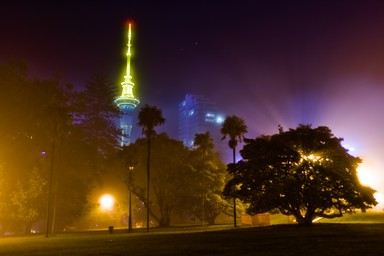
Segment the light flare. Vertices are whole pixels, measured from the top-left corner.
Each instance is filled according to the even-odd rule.
[[[100,208],[103,210],[112,210],[113,207],[115,203],[115,200],[113,196],[109,194],[106,194],[99,198]]]
[[[364,163],[360,164],[358,168],[357,169],[357,174],[359,179],[362,184],[368,186],[372,186],[375,182],[375,178],[373,174],[373,173],[369,167],[369,165]]]
[[[380,189],[380,178],[376,171],[375,165],[371,162],[364,162],[364,159],[363,162],[357,169],[357,173],[359,180],[363,185],[368,186],[376,190],[378,190],[379,187]],[[379,209],[381,208],[383,203],[384,203],[384,195],[382,192],[378,191],[373,195],[378,203],[378,205],[374,208]]]
[[[376,192],[374,195],[374,196],[378,203],[378,205],[382,205],[384,202],[384,194],[379,192]]]

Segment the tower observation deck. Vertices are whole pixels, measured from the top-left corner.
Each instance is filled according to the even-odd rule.
[[[120,128],[122,133],[120,142],[121,146],[127,145],[130,143],[132,127],[133,127],[133,117],[134,111],[140,102],[139,99],[135,98],[133,91],[134,84],[132,80],[131,69],[131,34],[132,36],[131,27],[131,22],[128,25],[128,45],[127,43],[128,48],[126,56],[127,56],[127,60],[126,75],[124,76],[124,80],[121,84],[122,88],[122,92],[120,96],[116,98],[114,102],[119,108],[122,112],[122,115],[120,119]]]

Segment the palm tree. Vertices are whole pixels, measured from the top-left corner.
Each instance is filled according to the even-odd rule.
[[[235,165],[236,161],[236,147],[239,141],[241,143],[244,138],[244,134],[247,133],[247,127],[243,119],[234,115],[231,116],[228,116],[225,120],[221,128],[221,132],[223,136],[221,140],[225,140],[228,135],[229,138],[228,145],[233,151],[233,162]],[[234,196],[234,227],[236,227],[236,196]]]
[[[162,114],[162,110],[156,106],[152,106],[145,104],[142,108],[141,106],[138,116],[138,125],[142,127],[142,134],[146,135],[147,141],[147,198],[146,202],[147,208],[147,232],[149,232],[149,222],[150,204],[149,195],[150,191],[149,187],[150,183],[150,151],[151,139],[156,133],[154,129],[155,127],[164,123],[165,121]]]
[[[201,158],[203,166],[202,175],[202,224],[204,227],[205,209],[205,193],[204,191],[205,175],[206,160],[208,155],[214,148],[213,140],[211,137],[209,132],[205,132],[207,133],[201,133],[195,134],[194,145],[194,146],[198,148],[196,149],[201,151]]]

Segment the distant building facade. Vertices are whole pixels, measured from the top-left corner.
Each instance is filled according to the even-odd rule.
[[[215,103],[205,96],[199,95],[187,94],[182,102],[178,105],[179,121],[179,128],[178,126],[179,139],[183,142],[185,146],[191,148],[194,146],[194,142],[195,134],[209,132],[212,138],[215,145],[216,151],[220,151],[221,146],[226,143],[221,141],[222,136],[220,130],[225,118],[224,114],[220,113]]]

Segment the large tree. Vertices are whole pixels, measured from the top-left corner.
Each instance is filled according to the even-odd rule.
[[[82,141],[92,146],[97,154],[100,153],[104,155],[108,155],[115,152],[118,146],[118,140],[121,133],[116,125],[116,120],[120,117],[121,113],[114,101],[116,94],[116,89],[112,82],[103,74],[96,74],[90,78],[88,82],[85,85],[85,90],[77,94],[76,105],[75,120],[82,129],[83,135]]]
[[[246,212],[253,214],[268,212],[279,212],[286,215],[293,215],[299,224],[310,225],[314,219],[318,217],[329,218],[340,217],[345,213],[349,213],[357,209],[366,210],[377,203],[373,195],[375,191],[371,188],[363,185],[359,182],[356,169],[361,162],[360,158],[350,155],[347,150],[341,145],[342,139],[334,136],[329,128],[325,126],[314,128],[309,125],[300,125],[295,129],[284,131],[280,126],[279,133],[268,136],[264,135],[253,139],[245,139],[245,145],[240,152],[244,159],[235,164],[230,165],[229,169],[234,178],[227,183],[225,193],[230,196],[235,196],[231,187],[236,186],[238,190],[235,195],[250,205]]]
[[[217,216],[221,213],[226,211],[229,207],[229,203],[223,197],[222,192],[227,178],[225,166],[214,151],[214,144],[209,132],[201,133],[195,134],[194,145],[194,149],[191,155],[193,158],[192,170],[193,170],[192,182],[201,186],[201,194],[196,191],[190,194],[194,203],[189,205],[193,208],[188,209],[198,218],[201,219],[204,226],[204,221],[207,220],[209,224],[214,224]]]
[[[194,193],[195,184],[191,182],[192,171],[187,167],[191,165],[189,155],[189,150],[179,141],[169,138],[167,134],[161,133],[152,136],[151,141],[151,193],[150,197],[151,199],[149,208],[151,217],[162,227],[171,225],[172,215],[177,212],[181,212],[191,200],[189,200],[191,193]],[[120,160],[120,175],[121,179],[132,193],[146,205],[148,204],[147,199],[146,189],[147,139],[141,138],[134,143],[123,148],[118,157]],[[135,166],[132,173],[127,171],[129,165]]]
[[[244,118],[239,117],[235,115],[227,116],[221,128],[221,132],[223,136],[221,140],[225,140],[227,136],[228,138],[229,136],[228,145],[231,150],[232,148],[233,158],[233,165],[236,161],[236,148],[238,144],[238,142],[242,142],[244,138],[244,134],[248,133],[247,132],[247,127],[243,119]],[[233,197],[233,207],[234,223],[234,227],[236,227],[237,226],[236,221],[237,217],[236,196]],[[234,186],[232,189],[235,190]],[[234,196],[234,191],[233,190],[233,194]]]
[[[85,90],[69,94],[68,90],[64,90],[63,95],[56,96],[52,102],[50,117],[52,129],[52,146],[50,146],[52,153],[50,158],[51,164],[50,168],[51,172],[50,193],[51,211],[52,219],[49,224],[51,232],[62,230],[81,214],[86,206],[88,193],[90,192],[92,181],[98,180],[100,173],[105,169],[107,158],[117,150],[119,132],[115,125],[115,121],[119,116],[120,111],[113,102],[115,91],[113,86],[107,77],[99,73],[91,77],[85,85]]]
[[[151,143],[151,139],[156,133],[154,129],[156,126],[161,125],[166,121],[162,114],[162,110],[156,106],[151,106],[147,104],[140,108],[138,119],[138,125],[142,127],[142,134],[144,134],[147,140],[147,197],[146,201],[147,213],[147,231],[149,231],[149,227],[150,201],[150,169]]]
[[[76,94],[71,86],[59,77],[47,79],[29,78],[27,65],[19,63],[10,63],[5,65],[0,65],[0,117],[3,122],[0,131],[0,169],[4,185],[0,194],[0,199],[7,197],[12,200],[0,200],[0,210],[0,233],[6,229],[9,223],[9,231],[16,231],[23,227],[27,233],[31,223],[42,222],[49,214],[52,224],[55,218],[55,227],[62,229],[81,213],[84,208],[92,179],[96,176],[96,172],[105,161],[106,153],[117,146],[117,136],[115,137],[113,128],[116,111],[113,101],[113,93],[107,80],[100,77],[91,80],[87,85],[85,91]],[[47,231],[53,230],[54,226],[49,224]],[[51,186],[51,193],[47,192]],[[51,200],[47,200],[50,193]]]
[[[171,225],[174,217],[181,217],[188,220],[191,216],[202,219],[202,204],[203,196],[202,194],[203,172],[204,176],[205,219],[209,224],[213,224],[217,216],[229,208],[229,204],[222,194],[227,178],[226,166],[222,163],[217,154],[214,154],[213,149],[209,146],[206,152],[205,160],[203,162],[201,148],[197,147],[193,151],[186,148],[181,141],[170,139],[166,133],[152,135],[151,144],[151,191],[150,212],[151,218],[157,222],[159,226],[165,227]],[[142,203],[147,204],[146,185],[146,162],[147,140],[142,138],[124,148],[117,156],[117,166],[113,170],[119,170],[121,179],[127,187]],[[128,165],[133,165],[134,169],[132,173],[128,171]],[[136,213],[135,220],[141,217]]]
[[[2,164],[5,171],[4,178],[7,182],[8,194],[13,198],[3,203],[8,204],[7,209],[15,209],[7,215],[5,222],[9,222],[9,216],[13,215],[13,220],[20,225],[26,224],[30,226],[31,222],[43,218],[45,214],[44,207],[38,207],[33,201],[46,202],[45,194],[49,167],[49,162],[44,159],[53,157],[52,143],[57,137],[60,123],[60,130],[65,130],[66,126],[71,125],[69,100],[73,94],[70,86],[58,77],[50,79],[32,79],[28,77],[27,67],[17,62],[0,66],[0,87],[3,92],[0,97],[1,107],[0,116],[4,124],[0,132],[0,146],[4,149],[0,153],[0,158],[4,160]],[[43,182],[36,182],[27,178],[33,172],[33,178],[39,178]],[[28,227],[24,231],[29,232]]]

